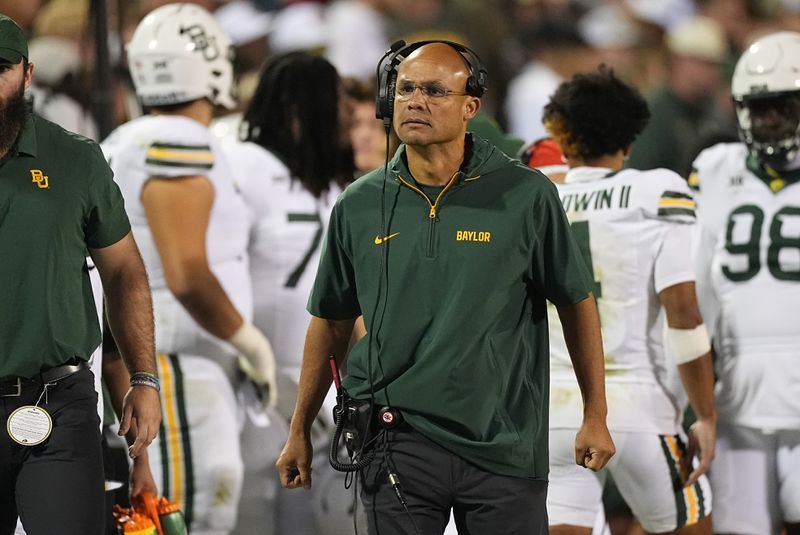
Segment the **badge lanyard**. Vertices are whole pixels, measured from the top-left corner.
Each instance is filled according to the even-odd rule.
[[[43,396],[47,405],[47,389],[56,383],[46,383],[41,394],[34,405],[25,405],[18,408],[12,412],[7,421],[7,431],[12,440],[21,445],[26,446],[33,446],[43,443],[50,435],[53,427],[52,418],[46,410],[38,406]]]

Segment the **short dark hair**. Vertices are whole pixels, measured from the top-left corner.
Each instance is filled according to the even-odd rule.
[[[612,69],[602,64],[596,72],[578,74],[559,86],[544,109],[543,122],[568,158],[579,158],[586,161],[627,149],[646,126],[650,114],[646,101],[638,90],[616,77]]]
[[[282,160],[289,168],[293,180],[299,180],[306,189],[318,198],[333,182],[343,185],[354,177],[352,149],[341,141],[339,109],[340,80],[335,67],[324,58],[303,52],[291,52],[271,58],[262,73],[258,86],[244,115],[246,126],[245,140],[261,145]]]

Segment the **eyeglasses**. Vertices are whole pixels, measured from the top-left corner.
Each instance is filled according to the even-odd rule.
[[[450,90],[437,83],[433,82],[418,84],[411,82],[402,82],[396,86],[396,99],[401,100],[409,100],[418,88],[424,97],[429,98],[438,99],[453,95],[462,96],[468,94],[465,92],[458,92]]]

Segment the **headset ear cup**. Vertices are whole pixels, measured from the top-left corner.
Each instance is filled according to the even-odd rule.
[[[386,128],[390,128],[393,115],[393,110],[395,87],[397,76],[397,71],[388,67],[381,70],[379,75],[376,99],[376,118],[382,120]]]
[[[387,74],[383,69],[379,67],[378,76],[376,83],[376,112],[375,114],[377,119],[383,119],[385,115],[386,105],[385,101],[386,97],[386,78]]]
[[[397,64],[402,60],[398,58],[400,51],[406,50],[406,44],[404,40],[399,40],[393,43],[378,63],[376,77],[377,88],[376,95],[376,118],[383,120],[385,127],[389,127],[392,119],[395,88],[397,73]]]

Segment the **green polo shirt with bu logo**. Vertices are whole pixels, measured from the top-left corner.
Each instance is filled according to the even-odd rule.
[[[368,330],[374,325],[372,354],[368,351],[369,335],[356,343],[349,355],[344,386],[352,397],[368,399],[373,388],[377,403],[398,407],[414,428],[453,453],[493,473],[546,480],[548,468],[548,414],[549,360],[546,300],[565,307],[585,299],[591,290],[590,278],[579,249],[573,238],[555,187],[544,175],[506,157],[494,146],[476,136],[469,136],[468,158],[444,188],[420,188],[408,170],[402,145],[391,162],[384,195],[382,169],[371,172],[348,187],[335,204],[308,309],[316,317],[339,320],[363,316]],[[381,197],[385,204],[386,229],[381,229]],[[380,269],[383,248],[386,254],[386,270]]]
[[[41,370],[60,365],[76,357],[86,361],[100,342],[101,337],[85,259],[89,248],[104,248],[117,242],[128,234],[130,227],[120,191],[113,181],[111,172],[97,144],[32,114],[29,118],[12,152],[0,163],[0,378],[15,376],[32,377]]]

